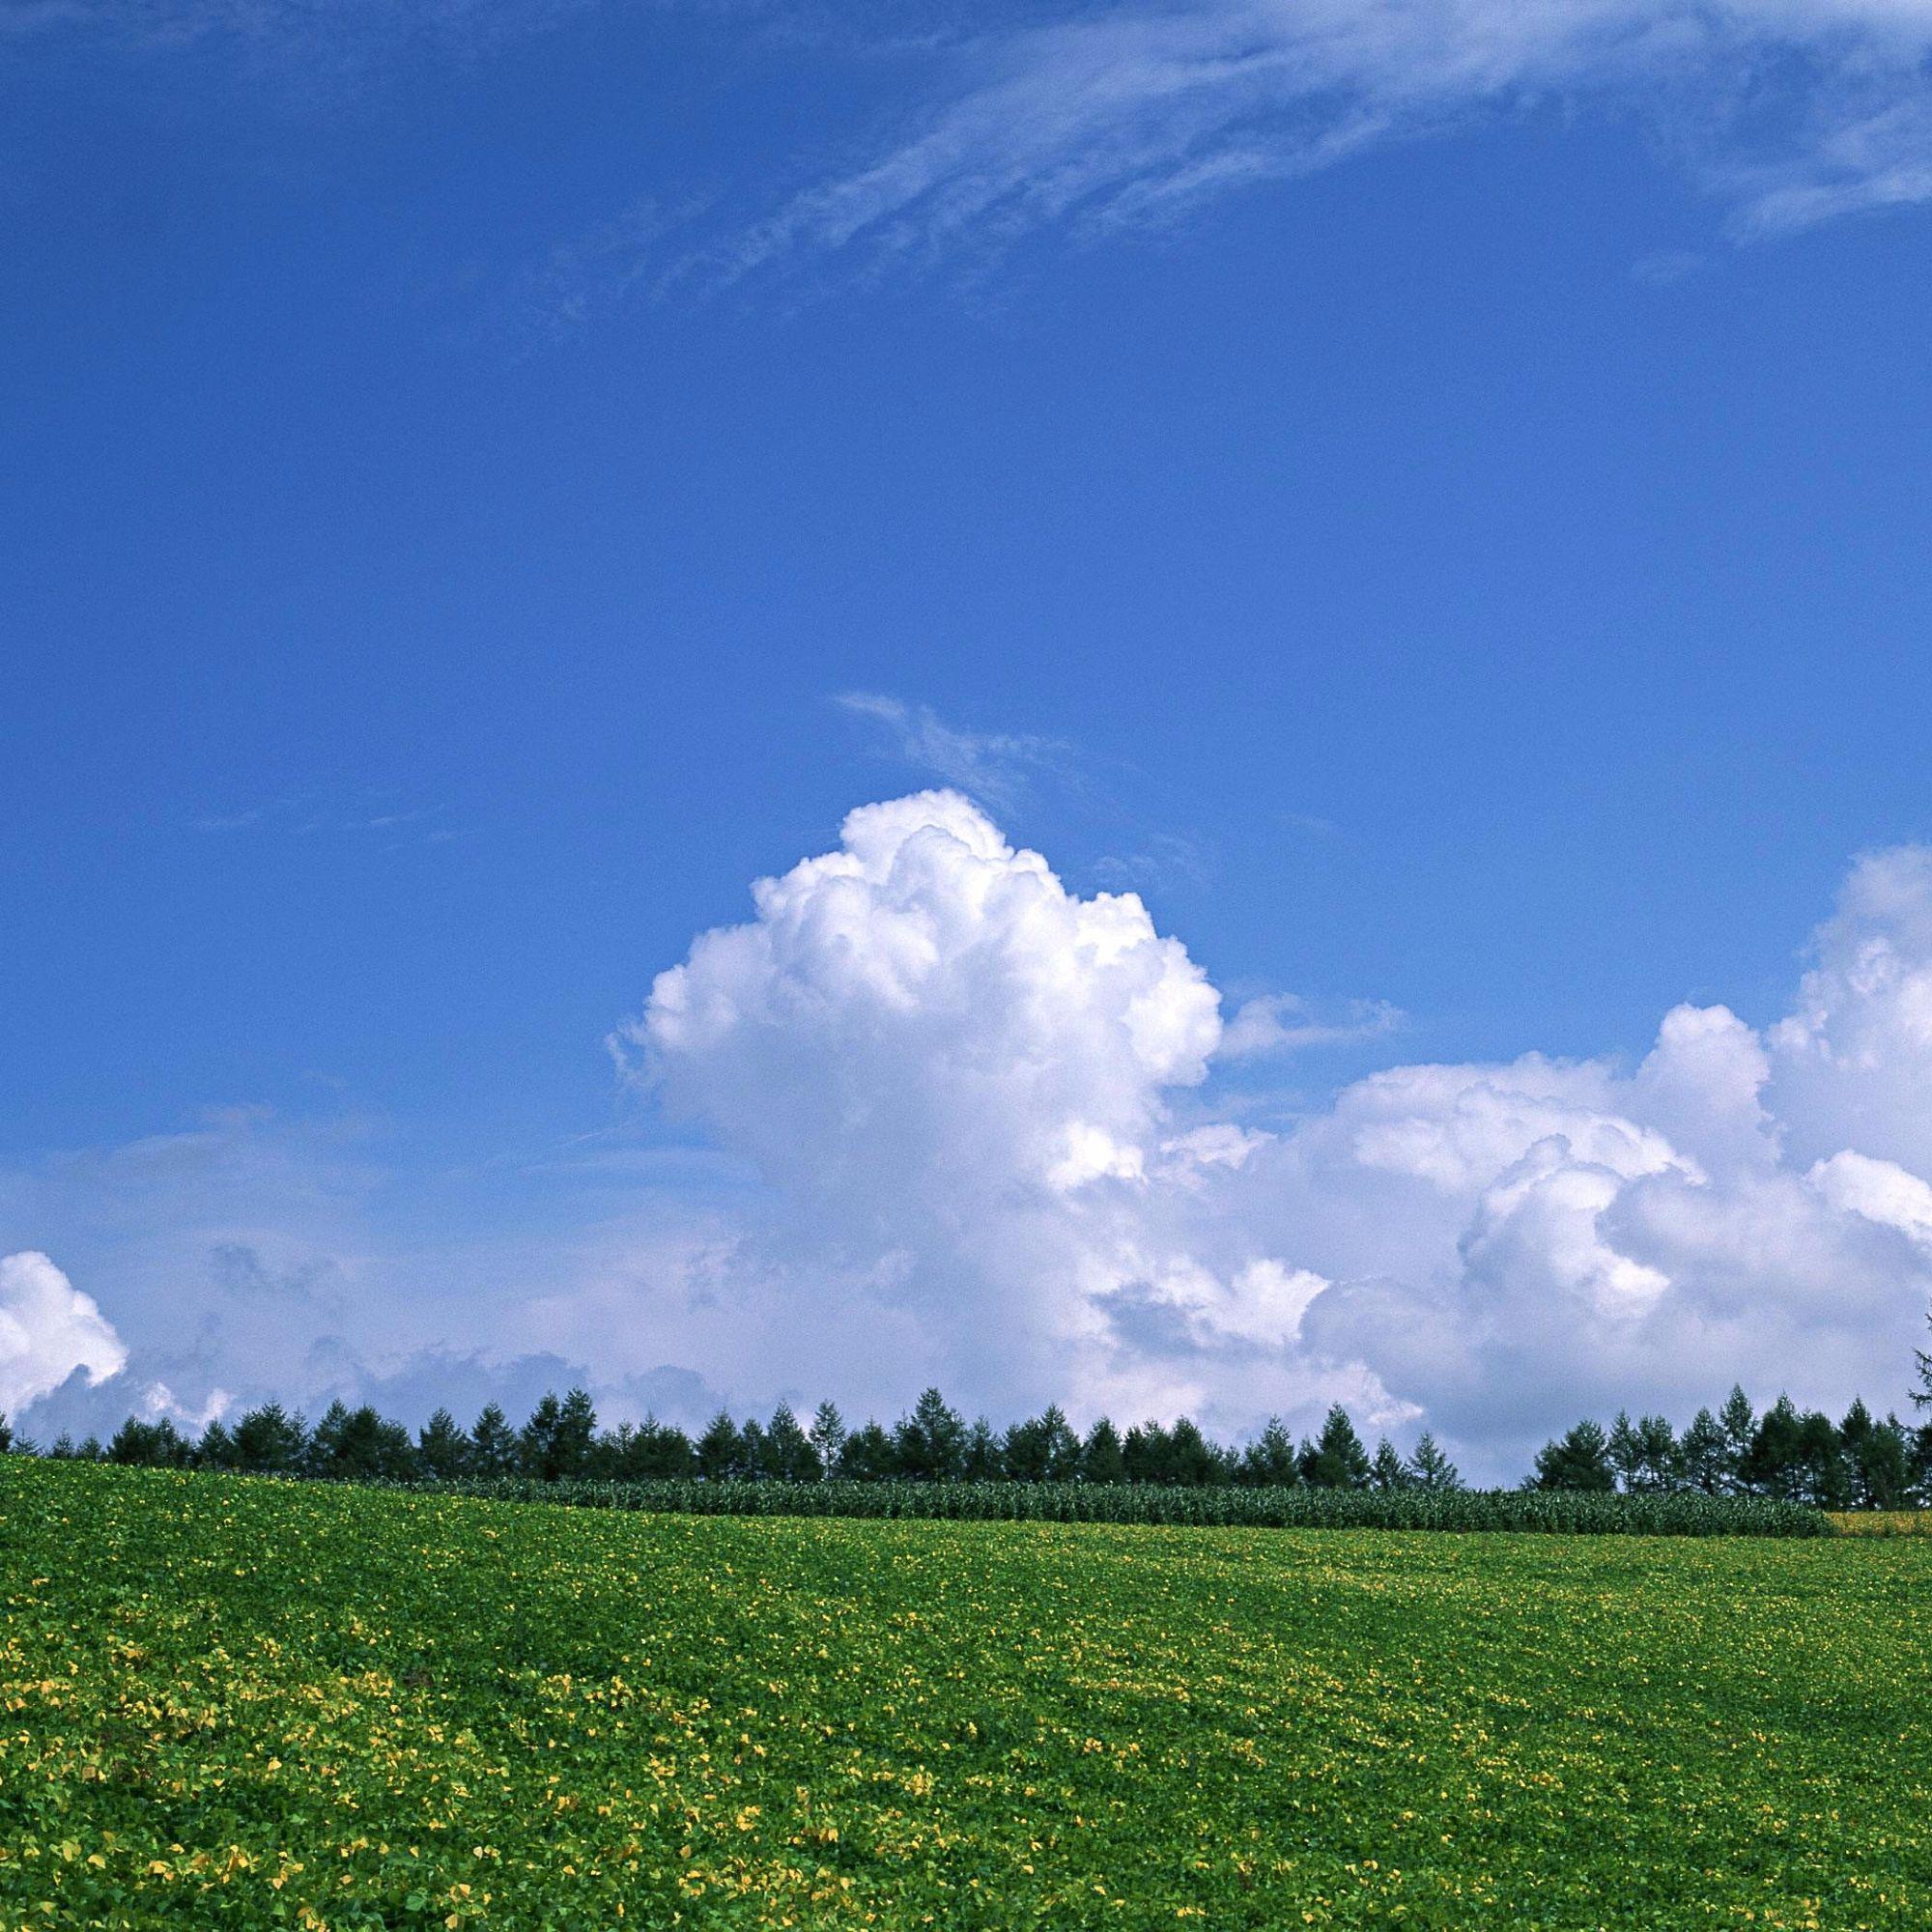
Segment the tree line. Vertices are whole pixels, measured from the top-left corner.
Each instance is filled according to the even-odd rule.
[[[1530,1483],[1546,1489],[1649,1493],[1686,1491],[1761,1496],[1833,1510],[1932,1507],[1932,1423],[1910,1429],[1893,1413],[1879,1419],[1858,1399],[1837,1423],[1821,1411],[1801,1412],[1786,1395],[1757,1415],[1741,1388],[1735,1387],[1718,1413],[1702,1407],[1679,1436],[1662,1416],[1618,1414],[1609,1430],[1584,1420],[1539,1451]]]
[[[969,1422],[932,1387],[890,1429],[871,1419],[850,1430],[834,1403],[821,1403],[807,1424],[782,1401],[767,1420],[737,1420],[722,1409],[697,1435],[653,1418],[601,1429],[590,1395],[576,1388],[544,1396],[520,1427],[492,1402],[467,1429],[442,1407],[415,1434],[371,1407],[333,1403],[316,1424],[271,1401],[189,1436],[169,1420],[128,1417],[109,1442],[63,1435],[41,1453],[53,1457],[343,1480],[442,1482],[520,1478],[544,1482],[1003,1482],[1439,1492],[1462,1490],[1460,1473],[1428,1432],[1406,1457],[1384,1438],[1370,1452],[1343,1405],[1332,1406],[1317,1435],[1297,1442],[1277,1416],[1240,1448],[1213,1443],[1189,1417],[1120,1428],[1104,1416],[1081,1435],[1058,1406],[998,1431],[983,1416]],[[1856,1400],[1839,1422],[1780,1397],[1760,1415],[1737,1386],[1717,1411],[1702,1407],[1680,1435],[1663,1415],[1581,1422],[1543,1447],[1522,1488],[1583,1492],[1757,1496],[1836,1510],[1932,1506],[1932,1421],[1915,1429]],[[1932,1406],[1932,1355],[1919,1352],[1914,1404]],[[34,1452],[0,1417],[0,1449]]]
[[[932,1387],[890,1430],[873,1419],[849,1430],[836,1404],[822,1402],[807,1424],[782,1401],[768,1419],[738,1421],[722,1409],[696,1436],[656,1418],[602,1430],[588,1392],[546,1393],[520,1428],[493,1402],[467,1430],[442,1407],[415,1434],[371,1407],[333,1403],[315,1425],[274,1401],[251,1408],[231,1426],[215,1419],[195,1438],[167,1419],[128,1418],[108,1442],[62,1436],[43,1450],[14,1437],[0,1416],[0,1448],[64,1458],[323,1478],[428,1482],[519,1477],[544,1481],[1070,1482],[1200,1487],[1225,1485],[1446,1490],[1463,1486],[1454,1466],[1427,1433],[1406,1458],[1384,1439],[1370,1454],[1342,1406],[1332,1407],[1318,1435],[1297,1444],[1278,1417],[1238,1451],[1213,1443],[1191,1419],[1135,1424],[1122,1432],[1104,1416],[1082,1436],[1057,1405],[999,1432],[983,1416],[969,1422]]]

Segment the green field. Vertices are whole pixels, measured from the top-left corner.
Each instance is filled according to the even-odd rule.
[[[1932,1925],[1932,1538],[1732,1540],[661,1517],[11,1460],[0,1461],[0,1925],[658,1926],[1303,1926]]]

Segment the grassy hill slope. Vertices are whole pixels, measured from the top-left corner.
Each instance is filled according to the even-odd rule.
[[[0,1480],[0,1926],[810,1926],[1781,1925],[1921,1927],[1932,1922],[1932,1538],[1728,1541],[652,1517],[4,1460]]]

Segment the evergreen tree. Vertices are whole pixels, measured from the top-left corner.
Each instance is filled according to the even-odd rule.
[[[890,1480],[898,1474],[897,1460],[893,1438],[876,1420],[868,1419],[865,1425],[847,1437],[841,1449],[838,1472],[841,1478],[863,1481]]]
[[[493,1401],[484,1406],[470,1432],[469,1463],[472,1474],[486,1478],[499,1478],[515,1473],[518,1466],[518,1438],[500,1406]]]
[[[1019,1481],[1070,1481],[1078,1475],[1082,1447],[1058,1405],[1050,1405],[1039,1416],[1009,1427],[1003,1445],[1003,1466],[1008,1479]]]
[[[1335,1404],[1327,1412],[1320,1435],[1314,1443],[1304,1445],[1299,1458],[1301,1479],[1315,1488],[1356,1489],[1367,1487],[1371,1470],[1370,1460],[1343,1405]]]
[[[540,1399],[518,1435],[518,1461],[521,1471],[526,1477],[541,1480],[556,1480],[555,1447],[562,1415],[562,1404],[554,1391],[547,1391]]]
[[[1932,1507],[1932,1421],[1907,1433],[1909,1458],[1907,1497],[1918,1507]]]
[[[1802,1498],[1804,1487],[1801,1447],[1802,1420],[1788,1396],[1782,1394],[1759,1419],[1740,1466],[1740,1479],[1749,1492],[1785,1499]]]
[[[1861,1400],[1856,1400],[1839,1427],[1840,1443],[1846,1463],[1851,1505],[1860,1509],[1891,1510],[1903,1507],[1912,1490],[1911,1446],[1907,1433],[1894,1414],[1876,1422]]]
[[[1725,1430],[1708,1407],[1701,1407],[1686,1430],[1679,1446],[1683,1477],[1690,1487],[1716,1495],[1727,1487],[1734,1465]]]
[[[655,1433],[657,1426],[653,1416],[647,1415],[642,1423],[635,1425],[625,1423],[600,1436],[597,1453],[593,1460],[593,1470],[603,1479],[624,1481],[645,1481],[648,1437]]]
[[[786,1482],[817,1481],[824,1472],[817,1452],[788,1403],[780,1401],[765,1434],[767,1461],[775,1479]]]
[[[810,1432],[810,1439],[824,1473],[829,1476],[837,1471],[847,1433],[838,1409],[831,1401],[819,1403]]]
[[[1070,1482],[1078,1479],[1084,1446],[1058,1404],[1052,1404],[1043,1413],[1041,1420],[1045,1431],[1047,1480],[1055,1482]]]
[[[674,1425],[660,1425],[655,1439],[654,1455],[659,1465],[654,1473],[691,1479],[697,1474],[697,1463],[695,1444],[682,1429]]]
[[[1168,1452],[1171,1481],[1185,1487],[1210,1486],[1222,1477],[1223,1469],[1220,1455],[1189,1417],[1179,1417],[1168,1436]]]
[[[1587,1419],[1572,1428],[1565,1435],[1547,1444],[1535,1458],[1535,1471],[1529,1486],[1534,1488],[1603,1492],[1614,1490],[1616,1477],[1609,1459],[1606,1435],[1598,1423]]]
[[[239,1465],[239,1455],[232,1433],[217,1419],[213,1419],[208,1424],[196,1447],[194,1461],[197,1465],[216,1469],[231,1469]]]
[[[597,1418],[591,1397],[582,1387],[573,1387],[566,1394],[558,1411],[556,1430],[552,1449],[552,1459],[557,1480],[580,1478],[587,1472],[596,1435]]]
[[[971,1482],[996,1481],[1001,1473],[1000,1442],[988,1419],[982,1415],[976,1418],[968,1430],[962,1457],[962,1479]]]
[[[1408,1466],[1413,1487],[1428,1491],[1443,1492],[1460,1490],[1463,1486],[1459,1471],[1437,1444],[1430,1432],[1425,1431],[1419,1438]]]
[[[0,1455],[5,1455],[13,1452],[14,1439],[14,1433],[7,1415],[4,1411],[0,1411]]]
[[[698,1473],[704,1480],[714,1482],[727,1480],[736,1475],[741,1465],[742,1444],[740,1434],[727,1411],[721,1408],[697,1439],[695,1448]]]
[[[1292,1486],[1298,1481],[1294,1443],[1278,1415],[1271,1415],[1261,1432],[1241,1454],[1236,1480],[1251,1486],[1279,1487]]]
[[[1173,1481],[1168,1433],[1158,1421],[1151,1420],[1130,1427],[1122,1441],[1122,1458],[1128,1483],[1166,1484]]]
[[[303,1461],[304,1472],[316,1477],[332,1478],[347,1473],[342,1467],[341,1444],[349,1420],[350,1412],[345,1403],[337,1399],[331,1401],[312,1432],[304,1448]]]
[[[1376,1490],[1386,1493],[1406,1490],[1412,1486],[1410,1473],[1403,1459],[1384,1436],[1379,1439],[1371,1464],[1369,1485]]]
[[[601,1431],[593,1439],[584,1469],[585,1476],[598,1481],[620,1480],[635,1459],[638,1431],[635,1425],[624,1420],[613,1430]]]
[[[1639,1486],[1642,1462],[1642,1443],[1626,1410],[1619,1409],[1607,1436],[1606,1449],[1609,1461],[1620,1487],[1628,1493]]]
[[[130,1415],[125,1420],[107,1447],[107,1460],[127,1465],[184,1467],[191,1458],[191,1447],[177,1431],[171,1421],[164,1417],[151,1423],[141,1421]]]
[[[1798,1440],[1799,1498],[1825,1510],[1843,1510],[1850,1505],[1852,1491],[1852,1469],[1835,1426],[1828,1415],[1813,1411],[1801,1417]]]
[[[626,1480],[689,1479],[696,1474],[698,1465],[693,1446],[685,1432],[673,1425],[662,1424],[649,1414],[634,1433],[623,1452],[620,1472]]]
[[[1081,1458],[1081,1479],[1092,1484],[1119,1484],[1125,1481],[1126,1473],[1124,1458],[1119,1433],[1109,1418],[1103,1415],[1094,1424],[1083,1446]]]
[[[1932,1350],[1914,1350],[1917,1386],[1909,1392],[1913,1406],[1921,1408],[1932,1406]],[[1932,1326],[1932,1309],[1928,1309],[1927,1316],[1928,1326]]]
[[[315,1476],[347,1481],[406,1480],[416,1472],[414,1451],[405,1428],[383,1417],[372,1406],[363,1405],[352,1410],[339,1401],[333,1402],[309,1438],[302,1458],[305,1472]]]
[[[237,1464],[246,1472],[288,1474],[299,1472],[303,1464],[307,1432],[300,1414],[290,1415],[272,1401],[243,1414],[233,1433]]]
[[[1669,1421],[1662,1415],[1646,1415],[1636,1425],[1637,1450],[1636,1486],[1646,1491],[1666,1492],[1680,1488],[1682,1481],[1682,1467],[1679,1447]]]
[[[588,1393],[577,1386],[559,1400],[553,1391],[544,1394],[518,1437],[518,1460],[524,1474],[545,1482],[577,1479],[585,1474],[591,1460],[596,1432],[595,1409]]]
[[[1748,1490],[1747,1469],[1756,1435],[1756,1421],[1752,1406],[1740,1385],[1735,1384],[1717,1417],[1723,1435],[1725,1463],[1723,1474],[1725,1487],[1732,1490]]]
[[[1009,1425],[1001,1440],[1001,1471],[1004,1478],[1013,1481],[1039,1481],[1044,1479],[1045,1460],[1044,1440],[1037,1419],[1028,1419]]]
[[[1848,1485],[1855,1507],[1869,1507],[1862,1500],[1863,1486],[1860,1479],[1860,1466],[1868,1451],[1868,1447],[1877,1426],[1861,1397],[1856,1397],[1838,1427],[1838,1445],[1847,1466]]]
[[[770,1479],[774,1473],[769,1444],[762,1425],[754,1418],[749,1418],[741,1431],[738,1462],[735,1473],[740,1480],[758,1481]]]
[[[424,1474],[434,1480],[446,1481],[462,1477],[469,1472],[470,1442],[447,1407],[439,1406],[419,1432],[417,1445],[418,1462]]]
[[[895,1448],[901,1473],[911,1481],[956,1481],[964,1462],[966,1429],[962,1417],[947,1404],[937,1387],[928,1387],[921,1394],[911,1414],[901,1419],[895,1430]]]
[[[1911,1509],[1918,1499],[1916,1492],[1913,1431],[1894,1413],[1889,1413],[1876,1427],[1872,1448],[1857,1472],[1857,1480],[1873,1499],[1870,1506],[1882,1510]]]
[[[420,1471],[415,1446],[406,1427],[392,1419],[383,1417],[370,1410],[375,1419],[373,1441],[374,1473],[385,1480],[407,1482],[414,1479]]]

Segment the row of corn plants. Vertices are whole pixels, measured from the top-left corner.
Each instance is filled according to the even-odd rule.
[[[1825,1513],[1793,1503],[1686,1492],[1631,1495],[1551,1491],[1365,1491],[1309,1488],[1179,1488],[1075,1483],[847,1481],[806,1483],[674,1480],[620,1482],[502,1478],[460,1480],[432,1486],[446,1493],[599,1509],[695,1515],[1035,1520],[1298,1528],[1373,1528],[1443,1531],[1674,1536],[1815,1537],[1834,1533]]]

